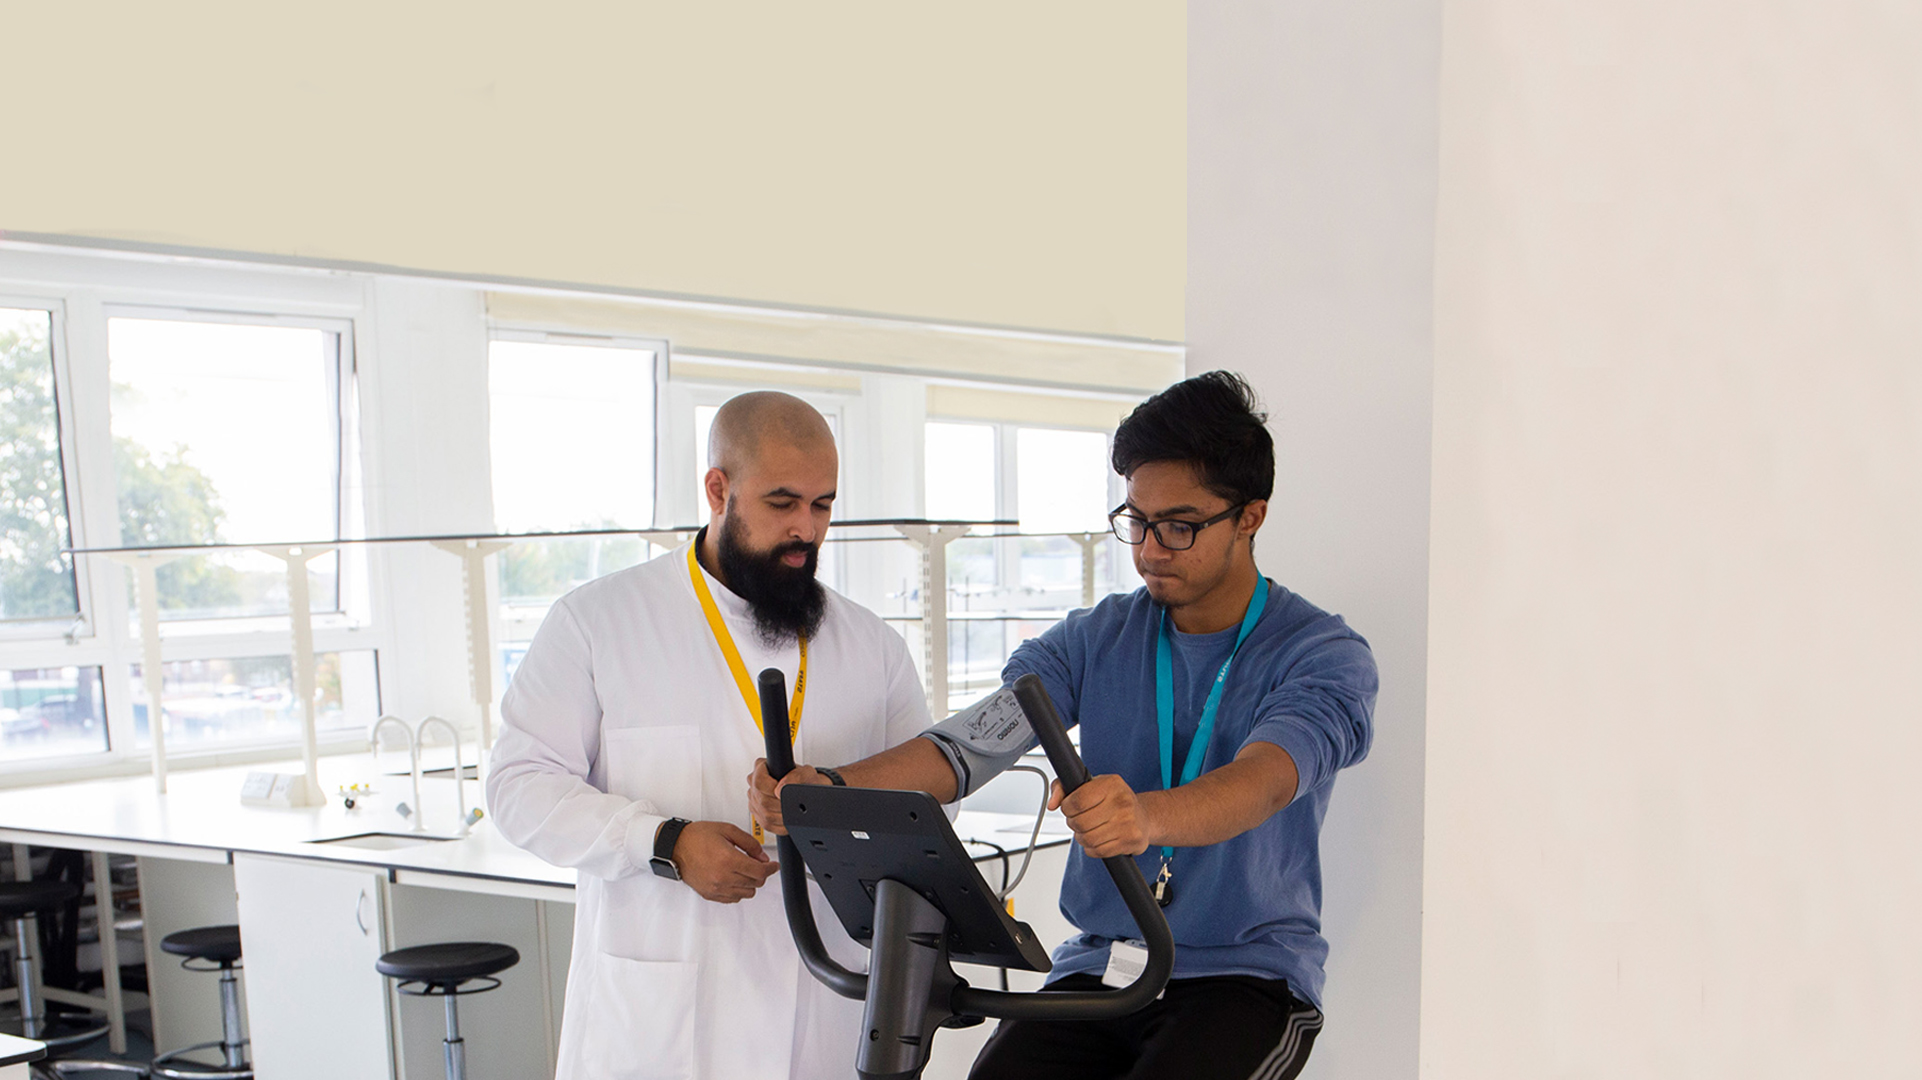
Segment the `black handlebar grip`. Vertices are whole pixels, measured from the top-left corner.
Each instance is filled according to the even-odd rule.
[[[787,699],[784,674],[780,669],[770,667],[759,674],[758,683],[767,766],[770,775],[777,781],[785,777],[794,767],[792,740],[787,711]]]
[[[961,986],[952,993],[952,1007],[962,1014],[1017,1019],[1050,1020],[1112,1019],[1132,1014],[1157,999],[1172,972],[1176,947],[1170,930],[1133,857],[1118,855],[1102,860],[1149,950],[1143,972],[1125,988],[1099,991],[1049,991],[1014,993]],[[1090,779],[1087,768],[1072,744],[1041,680],[1031,673],[1017,679],[1013,691],[1067,793],[1073,791]]]
[[[1089,772],[1070,740],[1039,676],[1029,673],[1021,676],[1014,682],[1013,691],[1066,793],[1071,793],[1089,780]]]
[[[867,981],[865,975],[844,968],[829,956],[815,923],[808,891],[806,867],[791,837],[780,836],[777,845],[784,907],[791,933],[804,964],[814,976],[839,995],[859,1001],[865,998]],[[784,674],[776,667],[761,671],[758,681],[768,771],[777,782],[795,767]]]

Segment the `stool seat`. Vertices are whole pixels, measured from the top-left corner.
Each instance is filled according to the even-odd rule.
[[[77,898],[81,893],[81,886],[74,882],[55,880],[37,880],[20,882],[0,882],[0,920],[10,920],[53,910]]]
[[[504,944],[477,942],[451,942],[419,945],[388,952],[378,959],[376,967],[381,974],[398,979],[436,983],[457,983],[466,979],[490,976],[516,965],[520,958],[518,951]]]
[[[160,948],[167,953],[224,964],[230,964],[242,958],[240,928],[236,925],[216,925],[183,930],[167,935],[160,943]]]

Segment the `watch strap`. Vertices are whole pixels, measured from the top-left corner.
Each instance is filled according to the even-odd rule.
[[[825,777],[835,786],[847,787],[846,782],[837,770],[829,768],[816,766],[816,772]]]
[[[655,840],[653,854],[650,860],[651,867],[657,875],[679,880],[679,872],[672,860],[672,853],[682,831],[690,824],[689,820],[677,817],[668,819],[658,829]]]

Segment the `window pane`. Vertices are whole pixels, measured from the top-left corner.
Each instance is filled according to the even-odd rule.
[[[938,520],[988,520],[996,517],[996,448],[995,429],[988,425],[939,422],[927,422],[925,436],[925,505],[927,518]]]
[[[494,340],[490,346],[490,444],[495,523],[504,532],[528,532],[649,526],[652,522],[654,461],[654,353],[641,349]],[[636,564],[646,558],[647,544],[633,537],[521,542],[500,555],[502,604],[510,611],[532,608],[535,618],[557,597],[592,578]]]
[[[264,543],[328,539],[338,536],[339,490],[338,335],[317,329],[115,317],[108,320],[112,428],[122,543],[135,546],[229,542]],[[233,552],[185,558],[158,569],[162,618],[207,618],[283,614],[288,610],[284,563],[261,553]],[[338,611],[337,556],[331,553],[309,563],[313,607],[319,611]]]
[[[501,553],[499,572],[502,603],[511,607],[538,606],[542,610],[565,593],[604,574],[638,564],[647,558],[648,544],[635,535],[519,542]]]
[[[654,392],[652,352],[638,349],[505,341],[490,344],[490,438],[496,526],[514,532],[606,527],[644,527],[651,524],[653,497]]]
[[[48,311],[0,308],[0,621],[72,617],[78,611],[71,558],[59,553],[70,541],[54,387],[50,341],[52,318]]]
[[[950,701],[971,702],[1001,685],[1001,672],[1010,651],[1005,640],[1005,629],[1009,624],[999,621],[969,619],[949,621],[949,685]]]
[[[0,760],[14,760],[105,751],[108,745],[99,667],[63,667],[46,669],[0,670]]]
[[[169,751],[222,744],[290,741],[299,738],[303,714],[294,695],[290,657],[284,655],[170,662],[163,665],[163,707]],[[380,715],[376,655],[372,650],[318,654],[316,729],[321,733],[366,729]],[[141,664],[131,665],[131,684],[136,746],[151,747],[148,705]]]
[[[1017,432],[1018,516],[1026,532],[1100,532],[1107,529],[1106,516],[1109,510],[1109,475],[1107,436],[1102,432],[1023,428]]]
[[[1100,432],[1023,428],[1017,432],[1018,515],[1024,532],[1069,532],[1106,533],[1110,468],[1107,459],[1107,436]],[[1033,609],[1081,607],[1083,603],[1082,580],[1083,546],[1073,538],[1058,537],[1028,537],[1018,543],[1019,582],[1024,596],[1023,607]]]

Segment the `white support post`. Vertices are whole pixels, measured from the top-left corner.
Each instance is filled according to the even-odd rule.
[[[308,562],[336,549],[330,545],[314,546],[265,546],[254,549],[285,561],[287,571],[289,611],[292,632],[292,668],[295,698],[301,703],[303,764],[304,768],[302,789],[290,798],[291,805],[318,806],[327,802],[318,779],[317,714],[317,663],[314,650]]]
[[[487,557],[512,546],[512,541],[470,539],[451,541],[433,541],[431,545],[460,559],[463,567],[463,601],[466,620],[471,694],[480,711],[480,727],[476,769],[484,775],[493,740],[492,709],[492,679],[493,649],[485,563]]]
[[[162,704],[163,674],[158,605],[157,568],[183,557],[186,553],[169,551],[147,552],[127,551],[110,553],[106,557],[127,567],[134,577],[135,602],[140,614],[143,680],[146,691],[153,772],[157,792],[164,795],[167,790],[167,772],[163,708]]]
[[[1080,546],[1082,554],[1082,608],[1092,608],[1097,600],[1096,577],[1096,554],[1098,545],[1108,537],[1108,533],[1082,533],[1073,537]]]
[[[967,533],[970,527],[961,525],[914,525],[895,525],[897,530],[921,551],[921,612],[924,667],[930,715],[938,721],[948,713],[948,616],[945,548],[949,542]]]

